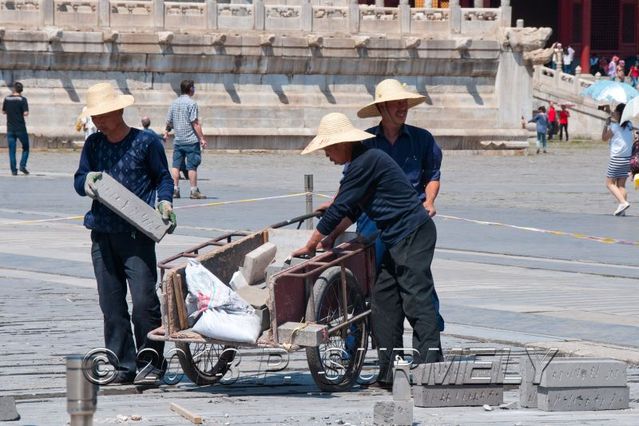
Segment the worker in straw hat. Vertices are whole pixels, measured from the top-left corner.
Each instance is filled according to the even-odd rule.
[[[427,97],[413,93],[406,89],[404,84],[395,79],[385,79],[376,86],[374,100],[359,110],[357,115],[361,118],[381,117],[379,124],[366,130],[375,137],[364,141],[365,146],[382,150],[392,157],[404,172],[417,194],[424,208],[432,218],[436,213],[435,201],[440,189],[440,170],[442,159],[442,151],[429,131],[424,129],[406,124],[408,110],[424,102]],[[363,213],[357,221],[357,232],[361,235],[369,237],[377,233],[377,226]],[[385,248],[379,237],[376,241],[376,256],[378,269],[385,252]],[[445,323],[443,318],[439,313],[439,300],[437,294],[434,290],[433,295],[440,331],[444,331]]]
[[[414,189],[401,169],[393,159],[380,149],[367,149],[360,141],[373,137],[372,134],[355,129],[345,114],[331,113],[322,118],[316,136],[301,153],[306,154],[322,149],[332,162],[339,165],[350,163],[344,172],[337,195],[322,217],[306,245],[294,252],[293,256],[314,255],[317,247],[332,247],[335,238],[364,212],[376,225],[380,232],[380,237],[387,249],[372,291],[372,311],[373,333],[378,342],[380,366],[380,374],[378,380],[382,386],[392,384],[392,362],[393,348],[402,348],[403,322],[405,314],[413,328],[413,346],[417,352],[414,358],[415,362],[435,362],[441,359],[440,351],[428,349],[440,347],[440,334],[432,296],[434,285],[430,268],[436,241],[435,225],[422,205]]]
[[[118,358],[108,359],[115,364],[116,374],[112,379],[118,383],[144,383],[155,382],[160,378],[163,359],[163,343],[147,340],[147,333],[161,325],[160,305],[155,290],[157,278],[155,243],[103,204],[94,199],[90,211],[85,215],[84,224],[91,232],[92,247],[91,252],[100,305],[104,318],[104,335],[106,348]],[[89,136],[85,142],[74,178],[74,188],[79,195],[95,198],[94,186],[104,173],[108,174],[145,202],[152,206],[158,200],[157,211],[175,224],[175,217],[172,213],[173,182],[170,174],[164,149],[160,138],[148,132],[129,127],[123,119],[124,108],[134,103],[134,96],[118,94],[110,83],[100,83],[88,88],[85,114],[90,115],[99,132]],[[127,280],[129,285],[133,306],[132,310],[133,334],[127,301]],[[151,360],[155,369],[145,368],[142,375],[137,373],[137,368],[145,366]]]

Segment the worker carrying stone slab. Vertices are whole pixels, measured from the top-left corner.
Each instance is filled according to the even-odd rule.
[[[147,340],[147,333],[161,325],[160,305],[155,290],[157,279],[155,244],[153,240],[101,202],[94,200],[90,210],[85,216],[84,225],[91,230],[91,253],[99,297],[99,303],[104,316],[105,347],[117,357],[115,382],[128,383],[135,381],[141,383],[153,382],[161,377],[163,343]],[[172,206],[173,185],[163,145],[158,136],[128,126],[123,119],[124,108],[135,103],[132,95],[119,95],[110,83],[100,83],[88,88],[86,114],[90,115],[99,132],[90,135],[85,142],[74,178],[74,188],[79,195],[95,198],[99,187],[98,181],[107,174],[149,206],[153,205],[158,199],[157,210],[165,219],[175,221]],[[132,313],[133,333],[126,299],[128,282],[133,305]],[[137,373],[138,367],[142,368],[146,364],[145,360],[151,361],[157,369],[144,369],[144,377]]]
[[[332,162],[339,165],[350,163],[345,170],[335,199],[325,213],[305,246],[295,251],[292,256],[314,255],[318,245],[331,248],[337,236],[347,229],[364,211],[380,231],[381,239],[387,249],[373,288],[371,313],[374,336],[378,342],[380,366],[379,380],[381,386],[388,386],[392,381],[392,355],[395,348],[402,348],[403,320],[405,314],[413,328],[414,363],[441,361],[440,333],[433,298],[434,284],[430,267],[436,243],[436,228],[414,189],[399,165],[381,149],[369,149],[359,141],[371,138],[372,134],[356,129],[344,114],[332,113],[322,117],[316,136],[301,154],[306,154],[322,149]],[[399,297],[400,292],[405,296]]]

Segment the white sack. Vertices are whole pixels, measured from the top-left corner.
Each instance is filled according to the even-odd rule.
[[[254,313],[248,313],[228,312],[215,308],[206,310],[201,316],[195,324],[192,329],[196,332],[208,337],[225,341],[255,344],[261,332],[261,318]]]

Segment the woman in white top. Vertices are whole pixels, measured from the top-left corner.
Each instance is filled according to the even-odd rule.
[[[612,113],[610,118],[606,121],[606,125],[603,130],[602,135],[603,141],[609,142],[610,152],[610,158],[606,175],[606,186],[619,203],[617,209],[612,213],[616,216],[625,215],[625,212],[630,206],[627,200],[627,193],[625,186],[630,170],[630,162],[633,140],[633,125],[628,121],[619,124],[625,104],[619,104]]]

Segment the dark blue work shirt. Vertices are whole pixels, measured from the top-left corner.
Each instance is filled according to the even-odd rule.
[[[360,144],[355,146],[350,164],[344,171],[338,192],[333,202],[317,225],[317,230],[324,235],[329,235],[346,216],[354,222],[363,210],[376,224],[377,228],[381,231],[380,236],[386,246],[391,247],[430,219],[407,178],[393,159],[380,149],[369,149]]]
[[[440,180],[440,171],[442,159],[442,152],[431,133],[424,129],[404,124],[397,140],[392,144],[385,138],[381,124],[370,128],[366,131],[376,136],[363,142],[366,147],[380,149],[387,153],[401,168],[418,194],[421,201],[425,201],[425,187],[428,182]]]
[[[166,200],[172,202],[173,190],[173,181],[169,171],[165,152],[160,138],[148,132],[132,128],[126,137],[118,143],[110,143],[101,131],[90,135],[85,142],[80,159],[79,166],[74,176],[74,186],[77,193],[82,196],[86,195],[84,188],[86,176],[89,172],[98,171],[107,173],[148,204],[153,207],[157,196],[158,201]],[[135,228],[103,204],[94,199],[90,211],[85,215],[84,224],[87,228],[101,232],[109,233],[128,232],[134,231]]]

